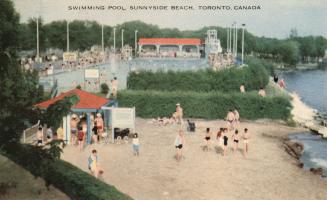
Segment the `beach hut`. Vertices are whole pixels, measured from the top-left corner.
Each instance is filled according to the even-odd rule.
[[[37,104],[35,106],[41,109],[47,109],[50,105],[55,103],[56,102],[72,95],[76,95],[79,99],[79,101],[74,105],[73,105],[71,109],[72,113],[81,114],[85,113],[86,115],[87,127],[87,143],[90,144],[91,140],[91,114],[101,112],[101,107],[107,106],[105,107],[116,106],[115,101],[107,99],[85,91],[77,89],[74,89],[69,91],[62,93],[58,96],[54,98],[48,100]],[[70,139],[70,126],[71,114],[69,114],[63,118],[64,140],[66,140],[69,145]],[[109,122],[108,121],[108,119],[104,119],[104,122]],[[108,124],[104,123],[105,127]]]

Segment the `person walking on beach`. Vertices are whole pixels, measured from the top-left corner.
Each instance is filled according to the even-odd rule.
[[[238,130],[236,129],[232,137],[234,144],[234,152],[238,149],[238,145],[240,138],[239,137]]]
[[[244,146],[244,155],[247,155],[248,153],[249,144],[250,136],[250,132],[249,134],[247,127],[246,129],[245,127],[243,136]]]
[[[72,118],[70,122],[71,134],[71,144],[73,145],[77,144],[76,143],[77,127],[79,120],[76,114],[74,114],[73,113]]]
[[[226,156],[228,145],[228,138],[227,134],[228,132],[226,127],[223,132],[223,140],[224,144],[223,149],[223,156]]]
[[[98,176],[104,173],[104,172],[100,165],[99,164],[99,158],[97,154],[97,151],[94,149],[93,149],[91,154],[88,159],[88,167],[92,174],[97,178],[100,177]]]
[[[132,145],[133,143],[133,151],[135,156],[139,156],[139,140],[138,135],[136,132],[133,136]]]
[[[184,135],[182,130],[179,130],[179,132],[175,139],[175,142],[174,142],[176,150],[176,155],[175,157],[177,161],[180,161],[182,157],[182,149],[185,144],[185,140]]]
[[[286,87],[284,79],[281,79],[279,82],[279,84],[280,88],[285,89]]]
[[[234,124],[235,116],[233,111],[232,110],[231,108],[229,111],[230,112],[228,112],[226,117],[228,130],[230,131],[234,129]]]
[[[212,133],[211,134],[210,128],[207,128],[206,131],[205,138],[204,139],[206,140],[206,144],[205,149],[208,151],[210,148],[210,141]]]

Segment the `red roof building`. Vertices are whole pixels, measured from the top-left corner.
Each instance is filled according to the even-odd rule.
[[[201,45],[201,40],[196,38],[140,38],[138,44],[141,45]]]
[[[51,104],[53,104],[58,101],[64,99],[62,98],[67,97],[74,94],[78,96],[80,101],[76,104],[72,106],[72,109],[99,109],[103,106],[107,105],[107,104],[111,101],[107,99],[82,90],[76,89],[74,89],[67,92],[65,92],[54,98],[37,104],[34,106],[44,109],[48,108]]]

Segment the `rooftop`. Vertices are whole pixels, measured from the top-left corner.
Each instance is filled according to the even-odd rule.
[[[67,92],[62,93],[58,96],[52,99],[46,100],[48,101],[41,102],[35,105],[37,107],[44,109],[48,108],[51,104],[53,104],[62,99],[71,95],[77,95],[79,98],[79,102],[71,107],[74,109],[99,109],[103,106],[107,104],[110,100],[82,90],[76,89],[74,89]]]

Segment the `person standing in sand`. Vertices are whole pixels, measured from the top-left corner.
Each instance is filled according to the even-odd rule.
[[[236,127],[237,127],[237,126],[240,122],[240,115],[237,109],[235,108],[233,112],[234,114],[235,119],[234,120],[234,125],[232,126]]]
[[[182,124],[183,122],[183,109],[180,105],[180,103],[177,103],[176,106],[176,110],[174,114],[173,112],[173,117],[178,124]]]
[[[132,142],[133,146],[133,151],[135,156],[139,156],[139,140],[138,135],[136,132],[133,136]]]
[[[84,135],[83,127],[81,126],[78,127],[78,132],[77,136],[78,140],[78,144],[80,152],[83,150],[84,144],[84,139],[85,133]]]
[[[235,114],[234,113],[231,108],[229,111],[230,112],[228,112],[226,117],[228,130],[230,131],[234,129]]]
[[[216,140],[217,138],[218,142],[219,147],[223,147],[223,133],[224,129],[222,128],[220,128],[220,129],[217,133]]]
[[[104,171],[103,170],[100,166],[99,163],[99,159],[97,153],[98,152],[94,149],[93,149],[91,154],[88,159],[88,167],[92,174],[93,174],[97,179],[99,175],[103,174]]]
[[[96,122],[97,127],[99,136],[98,140],[99,138],[100,140],[100,136],[101,138],[104,130],[104,124],[101,113],[97,113],[94,122]]]
[[[238,149],[238,145],[240,138],[239,137],[238,130],[236,129],[232,137],[234,144],[234,152]]]
[[[74,145],[76,144],[77,131],[77,127],[79,120],[76,114],[74,114],[73,113],[72,118],[70,121],[71,135],[71,144]]]
[[[227,128],[224,128],[223,135],[222,134],[224,144],[223,147],[223,156],[226,156],[228,145],[228,138],[227,134],[228,132]]]
[[[204,138],[206,141],[206,148],[204,148],[208,151],[210,148],[210,141],[212,133],[211,134],[210,128],[207,128],[206,131],[205,138]]]
[[[176,154],[175,157],[177,161],[180,161],[182,157],[182,149],[185,144],[185,140],[184,135],[182,130],[179,130],[179,132],[175,139],[175,142],[174,142],[176,150]]]
[[[246,129],[245,127],[243,136],[244,146],[244,155],[247,155],[248,153],[248,149],[250,137],[250,132],[249,134],[247,127]]]

